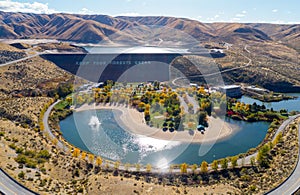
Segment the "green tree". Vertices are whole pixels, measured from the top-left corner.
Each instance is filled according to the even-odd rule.
[[[218,170],[218,166],[219,164],[217,160],[214,160],[212,163],[212,168],[215,172],[216,171]]]
[[[25,178],[25,174],[22,170],[18,175],[18,176],[20,179],[24,179]]]
[[[250,160],[251,165],[252,167],[255,166],[255,157],[251,157]]]
[[[191,167],[193,173],[195,173],[198,167],[197,164],[193,164]]]
[[[231,167],[234,168],[238,165],[237,164],[238,157],[236,156],[232,157],[231,158]]]
[[[257,161],[261,167],[263,167],[268,168],[270,164],[269,153],[270,149],[269,144],[265,144],[265,145],[261,147],[261,148],[258,152],[257,157]]]
[[[228,162],[227,158],[225,158],[221,160],[221,165],[222,169],[227,169],[228,167]]]

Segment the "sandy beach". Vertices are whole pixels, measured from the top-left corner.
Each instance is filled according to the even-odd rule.
[[[121,116],[115,112],[115,119],[122,128],[131,133],[139,135],[144,136],[165,140],[187,142],[200,143],[211,142],[223,139],[233,133],[233,129],[226,122],[219,118],[209,117],[208,121],[209,125],[203,135],[201,132],[192,130],[179,131],[169,132],[170,131],[165,132],[160,129],[148,126],[144,120],[143,113],[138,112],[136,109],[132,108],[125,107],[124,105],[102,105],[104,104],[98,105],[93,104],[91,105],[85,104],[80,107],[73,110],[76,112],[90,110],[109,109],[113,110],[118,110],[122,112]]]

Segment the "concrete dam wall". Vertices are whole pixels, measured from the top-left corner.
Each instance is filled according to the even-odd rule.
[[[121,81],[132,82],[142,82],[158,80],[159,81],[165,81],[169,80],[169,65],[175,57],[181,56],[181,54],[177,54],[172,54],[104,54],[43,54],[41,57],[54,63],[59,67],[73,74],[94,82],[99,82],[107,80]]]

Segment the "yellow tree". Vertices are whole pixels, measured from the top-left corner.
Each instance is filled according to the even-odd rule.
[[[151,105],[147,104],[145,106],[145,111],[150,111],[150,106]]]
[[[72,156],[77,158],[79,156],[80,152],[81,151],[77,148],[75,148],[72,155],[74,155]]]
[[[139,172],[140,171],[141,165],[140,164],[136,164],[136,171]]]
[[[86,158],[86,152],[82,152],[81,157],[82,160],[85,160]]]
[[[237,111],[240,107],[240,102],[236,102],[235,107],[235,108]]]
[[[97,157],[96,160],[96,164],[97,166],[101,166],[103,162],[101,157]]]
[[[245,109],[246,113],[247,112],[250,110],[251,106],[250,104],[246,104]]]
[[[114,169],[117,170],[119,169],[120,163],[119,161],[115,161],[114,165]]]
[[[89,154],[88,157],[90,163],[94,163],[94,155],[93,154]]]
[[[180,170],[182,174],[187,173],[187,165],[188,164],[185,163],[181,164],[180,169]]]
[[[201,86],[198,91],[199,94],[201,94],[205,95],[206,93],[203,86]]]
[[[131,164],[127,163],[124,165],[125,171],[127,171],[128,173],[130,166],[130,165]]]
[[[208,171],[208,163],[206,161],[202,161],[200,168],[200,171],[203,173],[207,173]]]
[[[147,164],[146,167],[146,172],[149,173],[150,173],[152,168],[151,164]]]
[[[66,97],[66,101],[67,101],[69,105],[71,105],[73,100],[71,96],[67,96],[69,97]]]

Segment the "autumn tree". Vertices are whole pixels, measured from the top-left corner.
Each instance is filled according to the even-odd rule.
[[[75,148],[73,152],[72,156],[77,158],[79,156],[80,152],[81,151],[77,148]]]
[[[115,161],[114,164],[114,169],[117,170],[119,169],[120,163],[119,161]]]
[[[206,161],[202,161],[200,168],[200,171],[203,173],[207,173],[208,171],[208,163]]]
[[[136,171],[139,172],[141,167],[141,165],[137,163],[136,166]]]
[[[151,164],[147,164],[146,167],[146,172],[149,173],[150,173],[152,168]]]
[[[88,156],[89,162],[93,164],[94,160],[94,155],[93,154],[89,154]]]
[[[180,170],[182,174],[187,173],[187,165],[188,164],[185,163],[181,164],[180,169]]]
[[[81,157],[82,160],[85,160],[86,158],[86,152],[82,152]]]
[[[101,157],[97,157],[96,160],[96,164],[98,167],[102,165],[103,162]]]

